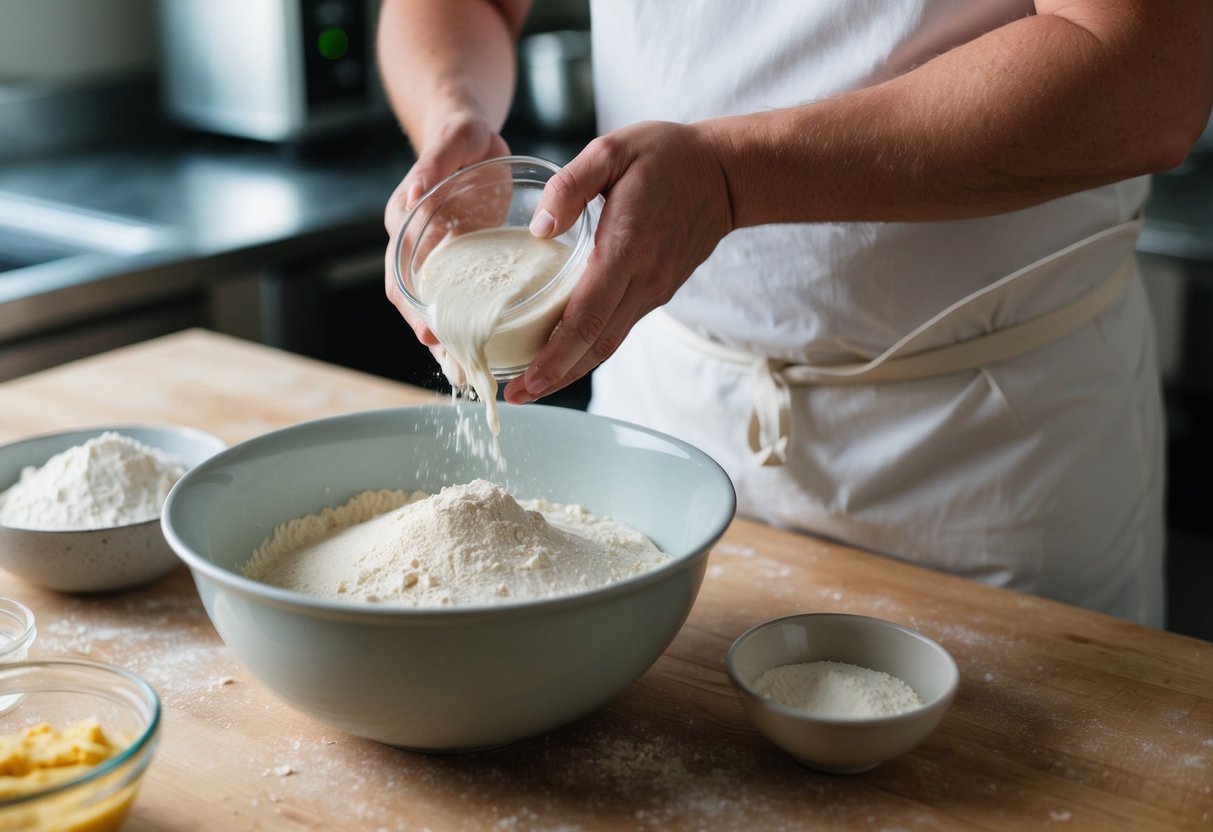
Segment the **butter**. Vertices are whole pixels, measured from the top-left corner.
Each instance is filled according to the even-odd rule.
[[[92,768],[122,751],[126,745],[110,737],[95,718],[89,718],[60,731],[46,723],[39,723],[21,731],[0,736],[0,802],[33,794],[86,775]],[[30,805],[21,804],[8,808],[0,804],[0,830],[54,830],[58,832],[108,832],[119,828],[134,798],[136,784],[130,784],[109,795],[120,772],[94,783],[89,783]]]

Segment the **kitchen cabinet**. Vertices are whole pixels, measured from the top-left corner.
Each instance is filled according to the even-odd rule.
[[[206,326],[210,323],[208,300],[203,294],[192,295],[144,308],[129,310],[65,328],[54,328],[46,332],[0,344],[0,381],[6,380],[191,327]]]
[[[1213,640],[1213,613],[1208,604],[1208,587],[1213,584],[1213,518],[1207,509],[1207,474],[1213,463],[1213,441],[1206,427],[1213,418],[1213,331],[1208,324],[1213,318],[1213,125],[1195,153],[1176,170],[1154,176],[1139,247],[1146,287],[1151,299],[1158,327],[1167,421],[1167,560],[1169,596],[1168,628]]]

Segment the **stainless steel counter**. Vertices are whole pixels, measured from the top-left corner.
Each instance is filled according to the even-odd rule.
[[[180,143],[112,148],[14,163],[0,167],[0,212],[21,216],[24,202],[57,217],[70,241],[72,225],[81,230],[100,223],[151,230],[153,239],[141,249],[115,251],[84,243],[75,254],[0,272],[0,342],[145,301],[184,293],[232,272],[253,268],[281,259],[297,259],[339,245],[386,240],[381,222],[384,203],[412,160],[402,138],[374,136],[316,156],[293,155],[275,146],[191,136]]]
[[[150,140],[0,164],[0,350],[23,348],[33,339],[44,339],[95,320],[210,292],[231,276],[270,269],[282,281],[284,264],[297,264],[342,251],[359,250],[372,255],[387,242],[382,220],[384,203],[413,160],[406,143],[395,128],[386,126],[307,150],[193,133],[172,133]],[[563,163],[582,146],[574,141],[548,141],[524,134],[511,134],[513,152],[537,154]],[[19,244],[22,234],[42,242],[42,246]]]

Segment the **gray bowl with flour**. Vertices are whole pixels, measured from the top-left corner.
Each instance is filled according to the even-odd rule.
[[[477,606],[413,608],[322,599],[248,579],[241,570],[255,548],[282,523],[334,506],[367,489],[439,490],[445,486],[493,476],[492,464],[460,442],[460,418],[482,424],[481,414],[444,404],[362,412],[299,424],[237,444],[187,473],[168,495],[162,522],[168,541],[192,570],[205,607],[220,636],[253,675],[301,712],[348,733],[415,750],[451,752],[497,746],[543,733],[598,709],[644,673],[672,641],[692,607],[704,575],[708,552],[729,525],[735,510],[734,488],[723,470],[701,451],[662,434],[573,410],[535,405],[502,407],[500,445],[507,464],[507,487],[516,496],[574,504],[627,524],[647,535],[673,559],[656,569],[596,589],[549,599]]]
[[[150,583],[180,565],[164,538],[158,517],[139,522],[82,530],[54,530],[0,526],[0,568],[24,580],[56,591],[83,593],[114,591]],[[103,426],[31,437],[0,447],[0,493],[17,483],[24,469],[40,467],[56,455],[83,444],[109,430],[174,456],[190,468],[225,447],[225,443],[213,435],[188,427],[173,425],[137,425],[133,426]]]

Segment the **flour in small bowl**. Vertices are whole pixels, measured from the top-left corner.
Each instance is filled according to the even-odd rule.
[[[818,717],[845,719],[879,718],[912,711],[924,705],[922,699],[906,682],[887,673],[843,662],[829,661],[815,661],[779,666],[766,670],[751,686],[763,697]]]
[[[558,597],[598,588],[656,568],[672,559],[638,531],[611,519],[590,513],[582,507],[539,500],[517,500],[500,486],[481,479],[448,487],[435,494],[386,490],[361,492],[341,506],[283,523],[257,548],[242,571],[245,576],[272,585],[331,600],[400,604],[415,607],[474,606]]]
[[[19,481],[0,494],[0,525],[28,530],[73,531],[109,528],[153,520],[159,516],[169,490],[188,468],[184,462],[168,453],[113,431],[106,431],[80,445],[68,449],[52,457],[39,467],[29,466],[23,469]]]

